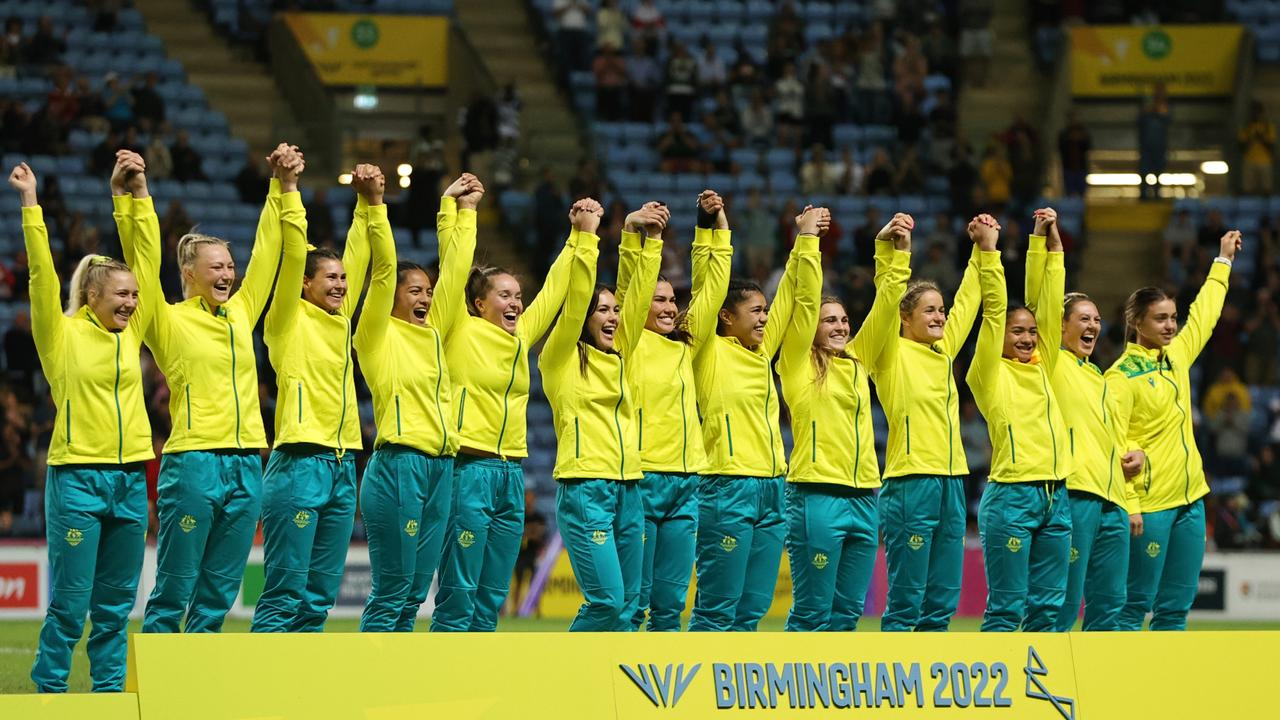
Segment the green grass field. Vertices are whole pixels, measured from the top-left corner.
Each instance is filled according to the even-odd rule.
[[[0,621],[0,693],[27,693],[35,691],[28,677],[35,654],[40,626],[40,621]],[[516,632],[550,632],[567,630],[568,621],[512,618],[501,620],[499,631]],[[1191,630],[1280,630],[1280,622],[1250,622],[1192,621]],[[72,692],[87,692],[89,688],[88,663],[83,641],[78,647],[74,659],[70,684]],[[359,622],[354,619],[332,619],[326,628],[331,632],[355,632]],[[975,618],[958,618],[952,624],[953,629],[959,631],[978,631],[979,620]],[[783,631],[783,620],[779,618],[766,618],[761,625],[761,631]],[[233,620],[227,622],[227,632],[248,632],[248,620]],[[867,617],[860,624],[861,630],[875,632],[879,631],[879,617]],[[140,631],[140,622],[131,624],[131,631]],[[426,631],[426,622],[419,624],[419,631]]]

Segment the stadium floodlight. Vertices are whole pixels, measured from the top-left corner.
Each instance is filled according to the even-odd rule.
[[[352,182],[352,173],[343,173],[338,176],[338,183],[344,185],[350,185]]]
[[[1157,176],[1153,173],[1149,173],[1145,175],[1145,183],[1149,185],[1153,185],[1157,183]]]
[[[1224,161],[1216,160],[1218,161],[1205,161],[1201,163],[1200,168],[1201,172],[1207,175],[1226,175],[1229,171],[1229,165]]]
[[[409,188],[411,184],[411,178],[407,175],[402,175],[399,179],[399,186],[402,188]]]
[[[1161,173],[1159,176],[1159,184],[1167,186],[1195,186],[1199,180],[1194,173]]]
[[[1099,186],[1135,186],[1140,185],[1142,180],[1141,176],[1136,173],[1091,173],[1086,176],[1086,181],[1088,185]],[[1151,175],[1151,181],[1154,182],[1155,178]]]
[[[412,173],[413,169],[412,165],[406,163],[402,163],[397,166],[397,174],[403,178],[409,177]]]

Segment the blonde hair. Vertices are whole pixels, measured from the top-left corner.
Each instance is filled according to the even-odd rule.
[[[816,338],[811,348],[811,354],[815,369],[814,384],[822,384],[826,378],[831,360],[837,354],[819,345]],[[833,296],[822,296],[819,305],[819,312],[824,304],[837,304],[844,310],[844,304],[840,298]]]
[[[178,263],[180,267],[180,275],[181,287],[184,297],[187,295],[187,281],[181,271],[194,266],[201,247],[209,245],[218,245],[230,252],[229,242],[213,236],[192,232],[182,236],[177,245],[176,252]]]
[[[77,266],[71,278],[69,303],[65,315],[74,316],[83,306],[87,305],[90,291],[102,289],[109,275],[115,272],[132,272],[127,265],[107,256],[91,254],[83,257]]]

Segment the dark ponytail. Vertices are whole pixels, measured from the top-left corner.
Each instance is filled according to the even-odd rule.
[[[1162,288],[1151,286],[1141,288],[1130,295],[1124,306],[1125,333],[1126,341],[1135,342],[1137,338],[1137,326],[1145,317],[1151,305],[1171,298]]]

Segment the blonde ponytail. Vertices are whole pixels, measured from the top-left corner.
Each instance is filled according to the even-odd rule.
[[[108,276],[116,271],[131,272],[128,266],[107,256],[90,254],[81,259],[71,277],[69,302],[65,314],[72,317],[84,306],[88,304],[88,297],[91,289],[99,289],[103,287]]]
[[[208,245],[218,245],[230,251],[230,246],[227,241],[213,236],[192,232],[182,236],[177,245],[176,252],[178,262],[180,269],[180,281],[184,299],[187,295],[187,282],[183,271],[194,266],[201,247]]]

